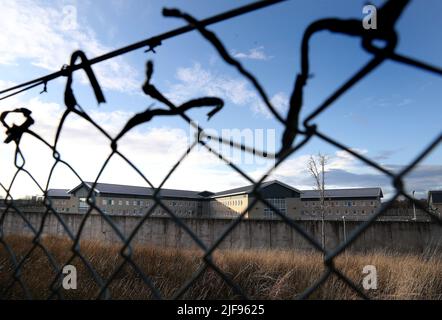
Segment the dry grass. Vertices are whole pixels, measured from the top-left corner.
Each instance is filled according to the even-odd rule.
[[[214,262],[240,286],[250,297],[258,299],[292,299],[319,278],[324,270],[320,255],[310,252],[288,251],[260,251],[250,250],[222,251],[218,250],[213,258]],[[442,299],[442,257],[434,252],[418,255],[410,255],[394,253],[376,252],[365,254],[353,253],[336,258],[336,266],[355,282],[361,284],[364,275],[361,271],[365,265],[376,265],[378,276],[378,289],[369,292],[370,296],[379,299]],[[132,259],[145,274],[152,278],[155,285],[160,291],[164,298],[171,298],[201,265],[201,251],[139,246],[134,246]],[[35,299],[46,299],[50,293],[49,285],[54,278],[55,274],[42,250],[38,247],[26,261],[22,270],[22,277]],[[81,251],[102,278],[107,278],[123,260],[119,254],[120,246],[101,244],[85,240],[81,245]],[[126,265],[110,284],[109,288],[114,299],[148,299],[152,297],[148,287],[130,265]],[[229,299],[236,298],[235,294],[213,270],[207,269],[182,298],[191,299]],[[75,299],[89,299],[97,297],[99,287],[78,257],[71,263],[77,267],[78,275],[78,290],[62,291],[66,298]],[[336,277],[333,276],[311,296],[315,299],[354,299],[358,296]],[[64,239],[49,237],[44,239],[44,243],[59,264],[64,263],[70,258],[72,244]],[[3,290],[12,279],[12,263],[4,247],[0,245],[0,289]],[[30,238],[9,237],[7,241],[20,259],[32,245]],[[19,284],[15,283],[7,298],[23,298],[23,292]]]

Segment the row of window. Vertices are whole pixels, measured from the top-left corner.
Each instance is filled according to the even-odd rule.
[[[218,210],[211,212],[212,215],[219,216],[227,216],[231,217],[240,215],[243,212],[237,211],[231,209],[229,210],[220,211]]]
[[[151,201],[137,200],[117,200],[119,201],[112,199],[102,199],[100,203],[104,206],[116,206],[114,205],[122,206],[124,205],[129,206],[144,207],[144,206],[148,207],[151,205]],[[174,207],[196,207],[196,203],[193,201],[173,201],[168,204],[166,202],[166,205]],[[90,207],[87,203],[86,198],[80,198],[79,201],[78,206],[82,209]]]
[[[174,212],[172,212],[176,215],[182,217],[188,217],[195,216],[195,211],[191,210],[178,210]],[[164,211],[156,211],[151,214],[154,216],[170,216],[169,213],[168,213]]]
[[[112,206],[117,204],[119,206],[124,206],[122,205],[128,206],[132,205],[133,206],[139,206],[143,207],[145,206],[149,207],[151,205],[151,201],[137,200],[119,200],[117,201],[113,199],[102,199],[102,205],[105,206]],[[164,204],[174,207],[178,206],[195,207],[195,202],[187,201],[172,201],[172,202],[168,204],[166,203]],[[84,203],[86,199],[80,197],[80,203],[82,202],[82,198],[83,199]]]
[[[215,206],[223,206],[221,205],[228,206],[242,206],[243,204],[243,200],[220,200],[215,202]]]
[[[131,210],[127,210],[109,209],[103,208],[102,211],[107,214],[114,215],[141,215],[145,214],[148,210],[141,210],[135,209]],[[196,211],[192,210],[174,210],[176,211],[171,211],[175,214],[181,216],[187,216],[194,215]],[[154,210],[154,212],[152,212],[152,215],[157,216],[162,216],[169,215],[166,211],[162,211]]]
[[[324,214],[328,215],[332,215],[334,214],[338,215],[343,214],[364,214],[362,215],[369,214],[373,214],[374,212],[374,210],[369,211],[363,210],[342,210],[344,211],[336,210],[325,210]],[[321,215],[321,211],[319,210],[311,210],[313,211],[307,210],[302,210],[301,213],[305,215],[313,215],[311,216]]]
[[[122,206],[124,204],[127,206],[131,205],[136,206],[144,206],[144,201],[142,200],[132,200],[134,201],[125,200],[127,201],[119,200],[117,202],[113,199],[102,199],[102,205],[106,206],[107,205],[115,205],[116,203],[120,206]],[[146,205],[149,206],[149,204],[146,200]],[[80,200],[81,202],[81,199]]]
[[[232,211],[230,212],[218,212],[213,216],[217,217],[232,218],[238,217],[238,213],[236,213]]]
[[[374,206],[376,205],[374,201],[325,201],[325,205],[330,206],[345,206],[349,207],[356,206]],[[304,205],[304,207],[308,207],[310,206],[312,207],[320,205],[320,201],[303,201]]]

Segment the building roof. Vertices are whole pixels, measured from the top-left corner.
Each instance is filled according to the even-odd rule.
[[[199,192],[198,195],[202,196],[203,197],[210,197],[214,195],[214,193],[206,190],[206,191]]]
[[[227,196],[230,195],[247,194],[252,192],[254,185],[249,185],[247,186],[241,187],[222,191],[218,192],[213,195],[213,197]],[[263,182],[261,185],[260,190],[272,184],[276,183],[282,186],[290,189],[296,192],[301,193],[301,191],[288,185],[277,180],[273,180],[271,181]]]
[[[429,193],[429,197],[431,197],[433,203],[442,203],[442,190],[430,190]]]
[[[325,189],[325,198],[364,198],[379,197],[383,197],[382,189],[378,187],[373,188],[359,188],[337,189]],[[309,199],[320,198],[319,193],[320,194],[318,190],[303,190],[301,195],[301,199]]]
[[[48,189],[47,192],[47,196],[53,198],[70,198],[69,189]]]
[[[143,196],[152,196],[154,192],[154,189],[147,187],[125,185],[115,184],[101,183],[97,183],[94,190],[98,193],[103,194],[116,194],[120,195]],[[160,197],[188,198],[193,198],[200,199],[205,198],[199,194],[199,191],[193,191],[172,189],[168,189],[162,188],[159,194]],[[82,183],[77,186],[68,192],[71,193],[75,192],[84,185]],[[83,182],[89,190],[92,186],[93,182]]]
[[[226,190],[214,193],[207,191],[195,191],[172,189],[161,189],[159,196],[169,198],[180,198],[203,199],[243,194],[248,194],[252,192],[254,185],[249,185],[242,187]],[[95,191],[100,194],[110,194],[136,196],[153,196],[154,189],[147,187],[125,185],[104,183],[98,183],[95,187]],[[383,197],[381,188],[360,188],[338,189],[327,189],[324,195],[328,198],[364,198]],[[260,190],[273,184],[278,184],[284,187],[301,194],[301,199],[312,199],[319,198],[319,191],[315,190],[305,190],[301,191],[277,180],[274,180],[261,183]],[[70,190],[64,189],[51,189],[47,191],[52,193],[52,197],[61,196],[69,197],[69,194],[74,192],[83,186],[82,183]],[[87,188],[91,188],[93,184],[92,182],[84,182]],[[442,198],[442,191],[434,191],[439,196]],[[435,201],[435,195],[433,195],[433,201]]]

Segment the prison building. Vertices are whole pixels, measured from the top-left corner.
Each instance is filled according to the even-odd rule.
[[[324,204],[323,208],[325,217],[328,218],[356,217],[363,217],[369,215],[374,214],[381,205],[381,199],[383,195],[381,188],[376,187],[374,188],[360,188],[338,189],[326,189],[324,193]],[[321,200],[320,191],[314,190],[303,190],[301,196],[302,207],[301,212],[301,218],[318,218],[322,217]]]
[[[70,212],[72,211],[71,204],[71,195],[67,192],[69,192],[69,189],[49,189],[48,188],[47,193],[48,199],[49,197],[51,201],[50,203],[51,207],[57,211],[58,212]]]
[[[439,214],[441,214],[442,212],[442,190],[430,190],[428,193],[428,209]]]
[[[181,216],[197,216],[201,214],[202,210],[202,204],[200,200],[205,199],[197,191],[193,191],[170,189],[161,189],[157,197],[161,199],[161,205],[154,206],[155,201],[154,196],[155,189],[145,187],[124,185],[103,183],[97,183],[94,188],[91,194],[95,200],[94,205],[100,209],[101,211],[110,215],[143,215],[152,209],[151,214],[155,216],[167,215],[167,208],[174,213]],[[88,212],[89,206],[87,199],[93,185],[93,182],[85,182],[68,191],[71,196],[69,206],[71,211],[81,213]]]
[[[93,183],[87,182],[81,183],[71,190],[59,189],[51,189],[47,196],[52,200],[53,207],[60,212],[85,213],[89,210],[88,196],[93,195],[93,205],[105,213],[111,215],[143,215],[148,212],[153,216],[169,216],[168,210],[179,217],[228,218],[233,218],[243,213],[245,218],[254,219],[272,219],[280,217],[273,209],[291,218],[296,219],[320,217],[320,200],[318,191],[307,190],[301,191],[280,181],[275,180],[262,183],[257,190],[262,199],[257,198],[252,185],[217,192],[168,189],[161,189],[156,197],[161,201],[160,205],[154,198],[155,189],[146,187],[101,183],[97,183],[91,192]],[[355,216],[365,216],[374,212],[381,205],[382,192],[381,188],[361,188],[357,189],[340,189],[326,190],[325,204],[326,216],[330,217]],[[93,210],[94,215],[99,212],[97,210]]]
[[[276,218],[277,214],[269,207],[261,201],[257,201],[253,206],[246,211],[250,205],[255,201],[255,195],[253,192],[254,185],[242,187],[214,193],[210,197],[208,212],[210,217],[235,217],[244,212],[245,212],[245,218],[259,219],[260,218]],[[281,213],[287,215],[292,218],[296,218],[296,214],[300,208],[300,199],[301,191],[277,180],[262,183],[258,191],[262,198],[269,202],[273,206]]]

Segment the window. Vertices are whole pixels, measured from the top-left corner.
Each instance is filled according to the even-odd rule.
[[[135,199],[133,202],[134,207],[135,206],[137,205],[137,201]]]
[[[126,204],[128,207],[130,202],[128,200],[127,199]]]
[[[123,204],[122,200],[119,200],[118,202],[118,206],[119,204],[120,206]]]
[[[144,206],[144,201],[140,201],[140,205],[143,206]]]
[[[286,209],[286,202],[284,198],[273,198],[269,199],[266,199],[269,203],[273,205],[275,208],[279,210],[279,212],[285,215],[287,210]],[[276,214],[272,209],[266,206],[264,209],[264,216],[270,218],[274,218]]]
[[[107,203],[105,199],[102,200],[102,205],[106,205],[106,203]]]
[[[87,203],[87,199],[85,198],[79,198],[79,209],[82,210],[86,210],[90,207],[89,206]]]

